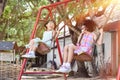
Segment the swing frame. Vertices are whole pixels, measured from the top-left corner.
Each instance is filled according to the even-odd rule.
[[[54,3],[47,6],[44,6],[39,9],[37,16],[36,21],[34,25],[34,30],[33,28],[32,33],[30,37],[30,40],[34,38],[37,30],[37,26],[39,22],[40,21],[44,21],[48,20],[49,16],[52,20],[53,18],[53,16],[51,11],[53,10],[51,9],[57,8],[55,7],[60,5],[63,4],[66,6],[68,3],[72,1],[73,0],[64,0],[66,1],[58,2]],[[21,80],[22,74],[62,74],[60,73],[48,71],[44,72],[25,72],[24,70],[27,60],[28,59],[24,59],[22,65],[19,76],[18,75],[18,80]],[[56,43],[59,55],[61,65],[63,62],[61,52],[59,42],[57,37],[55,41]],[[41,19],[41,16],[40,18],[42,10],[45,10],[43,9],[47,9],[49,12],[45,19]],[[64,79],[67,80],[67,78],[66,74],[67,73],[62,73],[63,74],[64,74]],[[85,61],[91,61],[91,59],[87,60],[82,60]],[[26,52],[30,51],[28,50],[28,48]],[[77,3],[79,0],[76,0]],[[77,57],[79,57],[78,55]]]
[[[50,5],[41,7],[38,11],[37,18],[36,16],[36,21],[34,25],[34,30],[33,28],[32,33],[30,37],[30,40],[34,38],[37,30],[37,26],[39,22],[40,21],[44,21],[48,20],[49,16],[52,20],[53,18],[53,16],[51,11],[53,11],[51,10],[62,4],[66,6],[69,2],[72,2],[72,0],[65,0],[61,2],[58,2],[51,4]],[[22,65],[18,78],[18,80],[21,80],[22,74],[60,74],[56,72],[46,71],[48,72],[25,72],[24,70],[27,60],[28,59],[24,59]],[[61,65],[63,62],[61,52],[59,42],[57,37],[55,41],[56,41],[56,42],[59,55]],[[46,9],[50,12],[49,13],[44,20],[40,18],[42,17],[40,17],[41,15],[42,10]],[[65,73],[61,73],[64,74],[64,79],[67,80],[67,77]],[[28,49],[25,51],[27,52],[30,50]],[[79,0],[76,0],[77,3]]]

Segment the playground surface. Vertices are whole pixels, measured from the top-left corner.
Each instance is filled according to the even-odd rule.
[[[10,64],[1,64],[0,67],[0,80],[18,80],[18,76],[20,71],[20,67],[22,67],[20,65]],[[65,80],[64,77],[64,75],[62,74],[52,74],[44,75],[36,74],[24,75],[23,73],[22,78],[21,80]],[[85,78],[77,77],[79,78],[72,77],[68,77],[67,80],[116,80],[116,78],[115,77],[111,77],[101,78],[98,76],[97,77]]]
[[[91,78],[80,78],[68,77],[67,80],[117,80],[114,78],[107,78],[105,79],[97,77]],[[66,80],[62,77],[58,77],[60,78],[52,78],[46,79],[42,79],[32,78],[34,79],[30,78],[32,79],[28,78],[22,78],[22,80]]]

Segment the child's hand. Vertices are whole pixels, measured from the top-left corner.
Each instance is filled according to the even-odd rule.
[[[79,46],[79,43],[76,43],[76,46]]]
[[[59,32],[61,31],[57,31],[57,34],[61,33]]]
[[[102,33],[103,33],[103,28],[99,29],[99,32]]]
[[[82,30],[81,33],[82,36],[85,32],[85,30]]]
[[[79,47],[79,43],[76,44],[78,50]]]

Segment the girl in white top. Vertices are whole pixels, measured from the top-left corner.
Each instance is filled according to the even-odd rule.
[[[49,21],[45,24],[46,30],[43,34],[43,36],[42,40],[39,38],[35,38],[31,40],[29,44],[26,45],[26,48],[30,48],[28,53],[24,55],[22,55],[22,57],[29,58],[35,58],[35,53],[37,46],[38,48],[39,42],[43,42],[48,46],[50,47],[51,45],[52,39],[57,37],[58,35],[59,34],[55,35],[56,34],[55,30],[56,26],[55,22],[52,20],[51,20]]]

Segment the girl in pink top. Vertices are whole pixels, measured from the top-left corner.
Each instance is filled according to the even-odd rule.
[[[85,52],[86,53],[90,55],[92,51],[93,45],[95,42],[97,38],[97,36],[93,32],[96,28],[97,25],[96,25],[94,21],[90,20],[85,20],[84,23],[81,28],[81,33],[78,38],[78,40],[76,44],[77,45],[71,44],[67,45],[64,47],[63,56],[63,63],[61,67],[60,67],[58,71],[57,69],[57,72],[68,73],[71,71],[71,65],[70,65],[74,56],[74,54],[80,55],[80,54]],[[102,36],[102,34],[99,38],[101,41],[102,39],[101,40]],[[103,30],[99,30],[101,31],[101,35],[103,31]]]
[[[94,33],[84,33],[82,38],[80,42],[80,44],[78,44],[78,46],[76,50],[73,52],[79,55],[82,53],[86,52],[86,53],[90,55],[92,51],[94,40]]]

